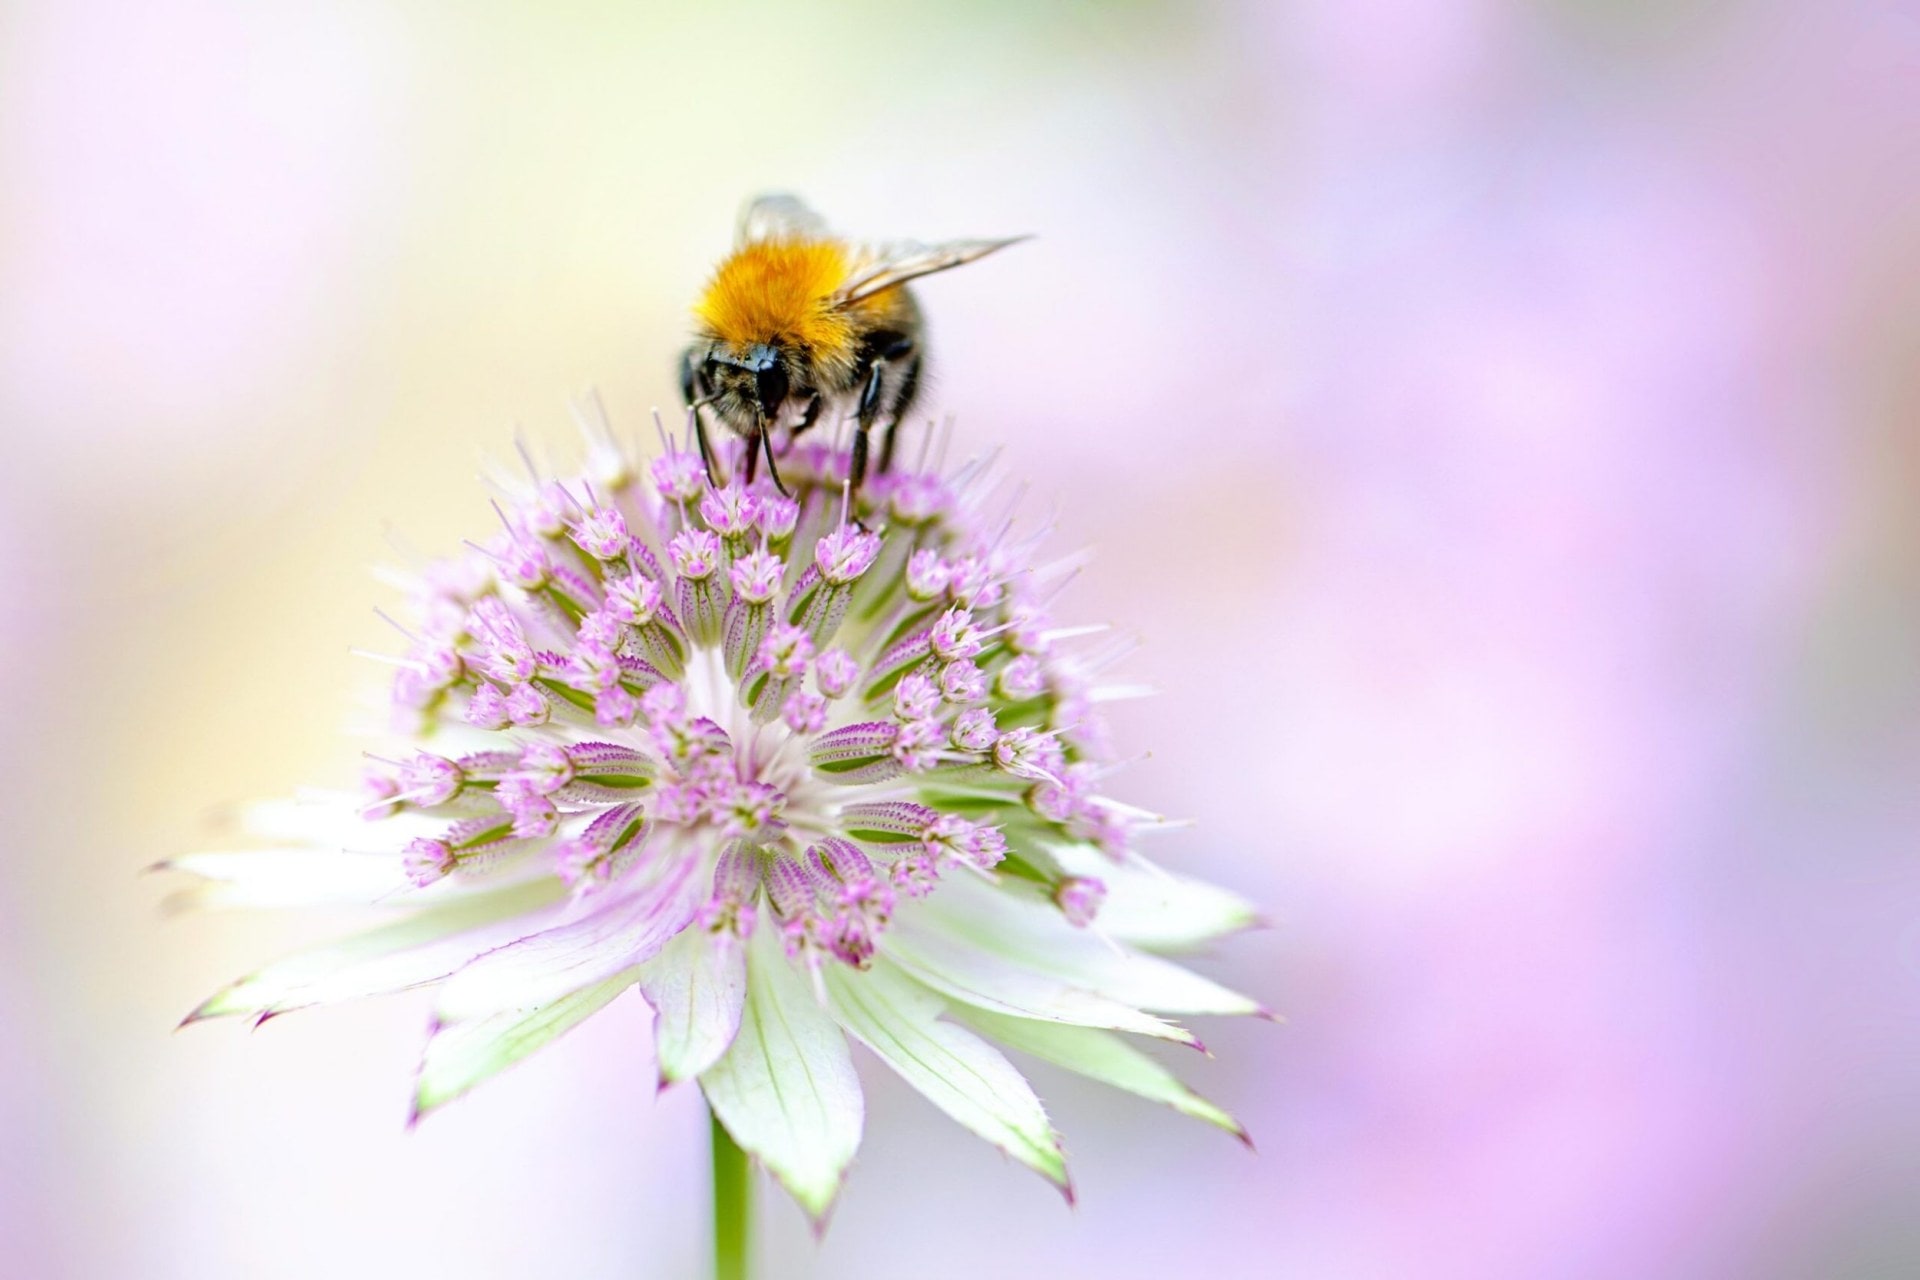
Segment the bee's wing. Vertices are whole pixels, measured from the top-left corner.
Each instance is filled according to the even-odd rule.
[[[912,243],[883,245],[874,250],[874,259],[855,272],[835,295],[836,306],[851,306],[878,293],[917,278],[969,263],[1005,247],[1029,238],[1023,235],[1009,238],[960,240],[931,245]]]
[[[743,245],[770,240],[819,240],[829,238],[831,234],[824,219],[796,196],[785,193],[767,193],[752,199],[742,208],[737,233],[738,244]]]

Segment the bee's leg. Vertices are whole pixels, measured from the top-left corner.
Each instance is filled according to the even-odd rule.
[[[797,437],[814,425],[822,409],[823,400],[820,394],[816,392],[811,397],[800,421],[794,425],[789,434],[791,439]]]
[[[768,472],[776,488],[783,497],[792,497],[791,493],[783,481],[778,471],[770,433],[763,432],[757,439],[757,443],[764,449]],[[751,473],[747,481],[751,484]]]
[[[763,430],[760,434],[749,438],[744,459],[742,481],[743,486],[751,486],[756,476],[762,441],[767,437]]]
[[[680,383],[684,402],[692,416],[694,432],[706,476],[710,485],[719,487],[714,466],[713,453],[707,437],[700,404],[710,392],[701,373],[701,364],[694,348],[690,347],[681,354]]]
[[[922,362],[920,355],[909,347],[907,362],[887,412],[888,419],[882,438],[878,466],[882,475],[891,470],[898,428],[917,396]]]
[[[884,358],[875,358],[870,365],[866,382],[858,402],[856,412],[856,428],[852,445],[849,472],[850,489],[855,496],[859,493],[866,474],[869,450],[869,435],[878,411],[883,374],[887,363]]]
[[[715,488],[723,487],[716,475],[713,453],[707,435],[703,417],[700,409],[696,408],[692,410],[695,436],[706,477],[710,485]]]

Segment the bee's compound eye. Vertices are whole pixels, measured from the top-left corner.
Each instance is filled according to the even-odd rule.
[[[776,363],[758,371],[756,375],[757,396],[764,415],[770,420],[775,417],[788,395],[789,383],[785,368],[780,363]]]

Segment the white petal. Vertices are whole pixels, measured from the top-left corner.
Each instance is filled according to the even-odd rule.
[[[1186,951],[1260,923],[1260,915],[1252,903],[1233,892],[1201,881],[1165,872],[1137,855],[1118,865],[1090,845],[1055,845],[1048,850],[1070,874],[1097,877],[1109,890],[1096,922],[1102,932],[1116,940],[1153,951]]]
[[[760,1160],[816,1221],[825,1216],[859,1145],[863,1122],[863,1099],[844,1034],[762,928],[751,941],[748,968],[748,996],[739,1032],[725,1056],[699,1078],[710,1106],[737,1143]]]
[[[268,907],[367,904],[412,890],[398,855],[348,852],[327,849],[281,848],[186,854],[161,863],[158,869],[183,871],[204,881],[172,896],[169,904],[176,907]]]
[[[1011,1015],[1079,1025],[1112,1028],[1193,1045],[1199,1042],[1189,1031],[1129,1006],[1012,962],[988,950],[932,930],[918,929],[901,919],[881,940],[882,952],[919,981],[956,1000]]]
[[[833,1012],[843,1026],[925,1097],[955,1120],[1072,1195],[1063,1154],[1043,1108],[1025,1079],[998,1051],[965,1029],[939,1018],[945,1003],[930,991],[881,962],[865,974],[840,965],[830,966],[825,979]]]
[[[400,990],[445,977],[477,956],[548,925],[564,893],[559,881],[548,879],[472,896],[422,911],[397,923],[294,954],[232,984],[205,1002],[190,1019],[245,1013],[280,1013],[316,1004]]]
[[[695,908],[693,885],[695,860],[681,857],[666,866],[652,879],[625,891],[614,887],[576,919],[518,939],[474,959],[442,985],[435,1014],[444,1022],[455,1022],[549,1002],[569,992],[597,983],[652,956],[690,921]]]
[[[631,968],[597,984],[578,990],[538,1007],[505,1012],[477,1020],[437,1027],[425,1050],[415,1095],[414,1112],[415,1120],[541,1048],[598,1011],[633,984],[638,974]]]
[[[640,987],[655,1012],[655,1049],[661,1086],[694,1078],[717,1062],[732,1042],[740,1025],[747,981],[746,944],[730,935],[718,936],[696,927],[685,929],[639,969]]]
[[[1225,1130],[1246,1142],[1250,1140],[1233,1116],[1188,1089],[1171,1071],[1118,1036],[1104,1031],[1010,1017],[971,1007],[954,1006],[953,1015],[1006,1046],[1087,1077],[1165,1105]]]
[[[1242,1015],[1263,1012],[1259,1003],[1160,957],[1120,951],[1089,930],[1074,928],[1050,903],[959,877],[949,877],[934,894],[914,905],[916,926],[956,943],[981,948],[1013,964],[1128,1006],[1159,1013]]]
[[[371,821],[367,816],[370,797],[347,792],[310,790],[289,798],[278,798],[249,802],[239,809],[237,826],[244,832],[267,841],[336,849],[368,849],[396,851],[413,837],[434,835],[447,825],[445,818],[433,818],[410,809]]]

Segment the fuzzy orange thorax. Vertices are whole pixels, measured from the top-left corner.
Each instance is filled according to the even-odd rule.
[[[833,295],[846,282],[854,264],[847,246],[833,241],[765,241],[742,246],[719,266],[694,311],[712,336],[739,349],[759,343],[802,348],[817,360],[833,360],[849,354],[855,337],[851,318],[832,304]]]

